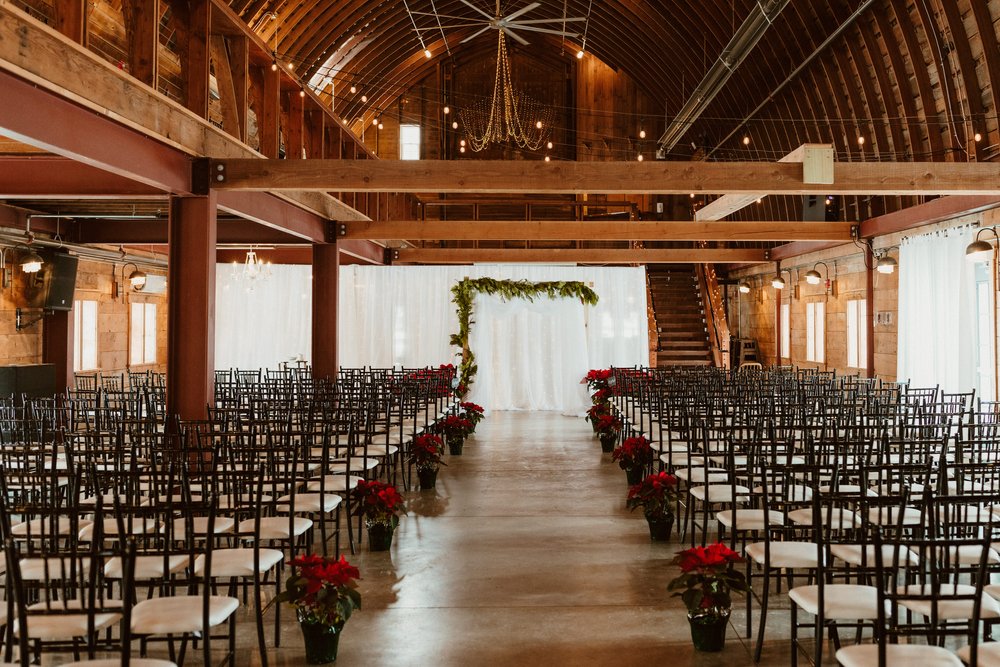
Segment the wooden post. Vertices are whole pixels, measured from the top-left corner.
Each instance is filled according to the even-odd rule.
[[[242,140],[236,88],[225,37],[221,35],[212,35],[210,39],[210,53],[217,81],[223,120],[223,129],[228,133],[238,139]]]
[[[184,419],[206,419],[206,406],[214,405],[215,287],[216,275],[217,201],[213,193],[206,197],[172,197],[170,201],[168,280],[168,348],[167,371],[167,413]]]
[[[287,123],[285,129],[285,159],[302,159],[304,143],[304,99],[299,91],[293,90],[286,93],[287,107]]]
[[[867,352],[866,357],[866,377],[871,378],[875,377],[874,361],[875,357],[874,323],[875,317],[874,290],[875,261],[871,246],[867,244],[865,252],[866,280],[866,314],[865,331]]]
[[[75,42],[87,46],[88,38],[88,7],[90,3],[85,0],[54,0],[53,5],[53,26],[61,33]]]
[[[54,363],[55,377],[55,390],[60,393],[73,384],[74,372],[74,321],[72,311],[55,311],[45,317],[43,331],[43,363]]]
[[[314,378],[319,379],[328,377],[335,380],[338,372],[338,311],[339,249],[337,243],[313,244],[313,285],[312,308],[312,361]]]
[[[167,0],[171,7],[171,22],[175,31],[178,54],[180,58],[182,72],[183,102],[186,107],[203,118],[208,117],[209,78],[209,45],[211,10],[211,0]]]
[[[123,0],[122,11],[127,39],[127,61],[129,74],[148,86],[156,88],[158,72],[158,42],[160,14],[159,0]]]

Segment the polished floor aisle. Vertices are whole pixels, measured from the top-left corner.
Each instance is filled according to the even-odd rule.
[[[666,594],[666,583],[676,572],[668,563],[680,545],[651,543],[643,516],[624,509],[625,475],[601,450],[586,421],[550,413],[497,412],[484,421],[461,457],[446,457],[448,467],[442,468],[436,491],[409,493],[409,513],[402,521],[391,553],[359,553],[352,559],[361,567],[364,607],[345,627],[338,666],[516,665],[751,665],[749,651],[736,632],[744,617],[737,613],[723,654],[694,654],[682,602]],[[788,665],[786,610],[773,613],[764,664]],[[282,665],[302,664],[301,640],[292,622],[284,627],[283,647],[273,654]]]

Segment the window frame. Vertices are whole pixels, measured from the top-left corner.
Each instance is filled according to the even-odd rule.
[[[867,299],[861,298],[847,299],[846,306],[846,321],[845,330],[847,345],[847,355],[846,364],[849,369],[867,369],[867,359],[868,355],[867,342],[866,318],[868,317]]]
[[[75,299],[73,306],[73,366],[76,373],[99,370],[98,310],[98,301],[94,299]],[[90,327],[83,326],[89,318],[85,310],[93,310],[90,316],[93,320]],[[88,356],[93,362],[89,365],[84,363]],[[86,336],[86,328],[90,328],[91,336]]]
[[[399,160],[418,161],[421,159],[421,152],[422,130],[421,125],[414,123],[406,123],[399,126]],[[406,147],[411,147],[415,145],[416,153],[416,157],[405,157],[406,151]],[[408,130],[416,129],[416,141],[406,141]]]
[[[791,311],[790,304],[783,301],[780,305],[781,320],[780,341],[780,359],[791,359],[791,326],[790,328]]]
[[[130,303],[129,316],[129,345],[128,349],[129,367],[147,365],[155,365],[158,359],[157,340],[157,320],[158,314],[157,303],[146,301],[134,301]]]
[[[806,304],[806,361],[812,363],[825,364],[825,338],[826,310],[824,301],[811,301]]]

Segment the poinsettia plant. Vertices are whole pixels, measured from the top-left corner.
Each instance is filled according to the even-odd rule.
[[[680,567],[682,574],[672,580],[668,585],[668,590],[681,597],[690,613],[695,614],[713,614],[732,607],[732,592],[747,592],[748,588],[744,574],[732,566],[743,561],[739,555],[721,542],[705,547],[696,547],[679,552],[671,563]]]
[[[377,523],[395,526],[398,521],[398,514],[405,513],[406,509],[403,497],[393,485],[375,480],[370,481],[360,480],[352,493],[352,499],[354,503],[354,513],[365,517],[368,523]]]
[[[626,501],[627,506],[631,511],[641,507],[646,515],[660,516],[672,513],[672,504],[676,498],[678,478],[664,471],[646,476],[641,482],[630,487]]]
[[[623,425],[621,420],[613,414],[607,413],[602,415],[598,418],[595,430],[602,436],[608,436],[616,434],[621,431]]]
[[[475,426],[484,419],[484,408],[472,402],[461,402],[459,406],[462,411],[461,417],[469,420]]]
[[[603,403],[599,403],[594,405],[587,410],[587,415],[586,420],[596,426],[601,416],[604,415],[609,414],[610,409],[608,405]]]
[[[432,434],[423,434],[414,439],[410,452],[409,462],[417,467],[418,470],[423,469],[434,469],[439,465],[447,465],[442,461],[443,447],[443,441],[438,435]]]
[[[626,470],[637,467],[644,467],[653,463],[655,459],[655,452],[652,448],[648,440],[643,436],[635,436],[637,437],[628,438],[618,447],[612,453],[612,460],[619,462],[619,466],[624,470]]]
[[[474,429],[473,423],[469,419],[456,415],[448,415],[434,424],[434,429],[437,433],[442,434],[449,438],[462,439],[469,435]]]
[[[610,379],[612,375],[612,369],[592,369],[585,375],[584,379],[589,389],[595,391],[608,388]]]
[[[605,404],[610,402],[611,390],[607,388],[597,390],[591,397],[592,401],[595,405],[598,404]]]
[[[340,626],[348,620],[355,609],[361,609],[361,598],[356,582],[361,573],[342,556],[338,559],[322,557],[313,553],[293,559],[290,563],[292,569],[284,589],[274,598],[272,602],[287,602],[296,608],[300,620],[307,623],[316,623],[328,626]]]

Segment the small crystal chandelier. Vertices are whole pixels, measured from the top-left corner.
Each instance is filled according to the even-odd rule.
[[[258,257],[254,248],[250,248],[247,252],[244,261],[242,275],[247,291],[252,291],[255,284],[259,283],[271,277],[271,262],[265,262]]]
[[[508,57],[505,32],[498,30],[498,45],[497,62],[493,95],[488,101],[481,101],[461,110],[460,114],[472,151],[480,152],[492,144],[512,141],[519,147],[533,151],[545,146],[551,131],[553,112],[551,108],[514,89],[511,77],[511,69]]]

